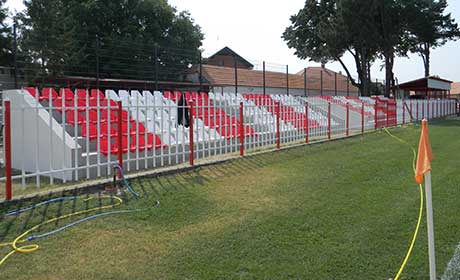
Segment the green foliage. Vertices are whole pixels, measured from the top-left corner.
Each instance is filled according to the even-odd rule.
[[[406,55],[409,51],[419,53],[424,59],[426,72],[429,73],[430,49],[441,46],[450,40],[460,37],[460,32],[457,25],[449,14],[444,13],[447,6],[447,0],[324,0],[307,0],[304,7],[295,15],[291,17],[292,24],[285,30],[283,37],[287,42],[288,46],[296,50],[296,55],[304,59],[308,58],[316,62],[338,61],[342,64],[353,84],[359,86],[362,95],[369,95],[370,67],[374,60],[379,57],[385,60],[387,87],[387,95],[393,83],[393,67],[395,55]],[[360,82],[353,80],[341,57],[347,52],[353,56]]]
[[[425,69],[425,76],[430,76],[430,53],[431,49],[443,46],[446,43],[451,40],[457,40],[460,36],[460,31],[458,25],[452,17],[450,13],[446,14],[444,10],[448,7],[447,0],[409,0],[404,2],[405,15],[408,19],[406,23],[407,28],[405,40],[404,44],[409,48],[411,52],[419,54],[423,58]]]
[[[26,52],[34,64],[39,64],[43,74],[58,75],[96,76],[97,62],[96,55],[98,55],[101,78],[118,78],[153,79],[155,68],[155,48],[157,48],[158,58],[159,77],[165,79],[177,79],[177,74],[199,59],[201,43],[203,37],[200,28],[186,11],[179,13],[164,0],[82,0],[25,0],[26,10],[22,17],[24,25],[21,36],[21,49]]]
[[[5,21],[8,16],[8,8],[4,7],[6,0],[0,0],[0,66],[11,66],[13,62],[12,38],[12,28]]]

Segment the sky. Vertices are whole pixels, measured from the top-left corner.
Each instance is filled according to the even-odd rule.
[[[309,66],[318,66],[317,63],[299,59],[294,54],[294,50],[288,48],[286,43],[281,37],[286,27],[290,25],[290,16],[296,14],[303,6],[306,0],[269,1],[265,0],[169,0],[169,3],[180,11],[185,10],[189,11],[197,24],[201,27],[205,37],[203,44],[204,56],[210,56],[226,45],[258,67],[266,60],[268,70],[283,71],[286,64],[289,64],[289,72],[295,73]],[[432,51],[432,57],[431,74],[455,81],[460,81],[460,41],[448,43],[442,47]],[[423,77],[424,71],[422,60],[419,56],[414,54],[406,58],[396,58],[395,63],[395,74],[399,81],[402,82]],[[460,0],[448,0],[449,6],[447,12],[451,13],[455,20],[460,24]],[[383,80],[385,76],[384,69],[380,70],[382,62],[377,60],[372,68],[372,77]],[[21,0],[7,0],[11,12],[23,10],[23,5]],[[344,60],[346,65],[353,72],[353,76],[357,76],[352,56],[345,56]],[[327,68],[344,72],[340,64],[336,62],[327,64]]]

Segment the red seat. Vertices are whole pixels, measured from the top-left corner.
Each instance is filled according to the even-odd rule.
[[[86,121],[85,117],[80,113],[77,113],[77,121],[75,121],[75,115],[73,111],[67,111],[66,114],[66,123],[67,123],[74,126],[77,125],[81,125],[85,123]]]
[[[91,92],[91,97],[97,99],[99,95],[100,100],[106,99],[105,98],[105,94],[101,91],[98,89],[91,89],[90,94]]]
[[[67,88],[61,88],[59,91],[59,97],[64,99],[67,100],[73,100],[74,98],[74,94],[71,89]]]
[[[97,125],[92,123],[87,123],[89,124],[82,125],[82,136],[86,138],[89,138],[89,140],[96,140],[99,134],[99,137],[108,137],[110,133],[110,137],[116,137],[117,135],[117,130],[112,126],[109,127],[108,124],[100,124],[100,130],[98,134]]]
[[[42,91],[42,99],[48,101],[51,99],[54,101],[58,96],[57,92],[52,88],[43,88]]]
[[[86,100],[87,96],[89,99],[90,95],[89,97],[87,90],[83,89],[77,89],[76,92],[78,100]]]

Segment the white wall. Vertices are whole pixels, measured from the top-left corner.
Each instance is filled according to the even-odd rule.
[[[19,170],[23,169],[27,172],[36,173],[38,168],[40,172],[44,172],[56,169],[71,168],[73,165],[74,148],[81,148],[69,134],[65,132],[60,123],[56,122],[54,118],[50,118],[49,112],[40,105],[29,93],[24,90],[9,90],[4,92],[4,100],[9,99],[11,103],[11,144],[12,168]],[[55,178],[64,179],[68,180],[72,179],[72,171],[62,171],[52,174],[44,174],[44,176],[51,176]]]

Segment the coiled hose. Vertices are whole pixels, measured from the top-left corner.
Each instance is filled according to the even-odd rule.
[[[101,199],[110,199],[111,202],[116,201],[110,204],[96,207],[89,209],[83,210],[53,218],[36,225],[30,228],[15,238],[12,242],[4,243],[0,243],[0,247],[11,246],[13,250],[4,256],[0,261],[0,267],[12,255],[17,252],[22,253],[30,253],[39,249],[39,245],[35,244],[31,244],[22,246],[17,246],[19,244],[50,236],[82,223],[101,217],[112,215],[132,213],[136,212],[147,211],[159,206],[160,202],[156,201],[154,205],[148,208],[136,209],[120,210],[100,213],[78,220],[56,229],[46,233],[38,235],[28,235],[40,227],[63,219],[107,209],[111,209],[122,204],[123,200],[117,196],[100,196]],[[77,199],[79,197],[74,196],[64,197],[55,198],[27,207],[5,213],[5,216],[19,215],[23,213],[44,205],[64,201]],[[119,170],[124,183],[127,188],[134,196],[139,197],[139,195],[130,185],[123,175],[123,171],[121,167],[117,165],[115,168]],[[96,197],[89,197],[84,200],[85,202],[93,199]]]

